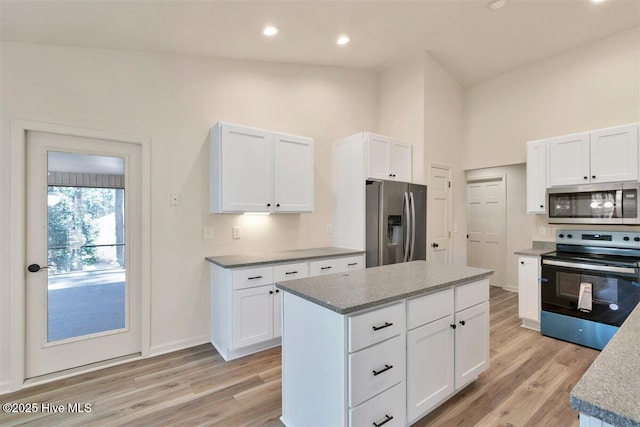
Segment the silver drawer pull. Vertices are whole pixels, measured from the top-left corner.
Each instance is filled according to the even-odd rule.
[[[375,427],[379,427],[385,424],[393,419],[394,417],[387,414],[385,414],[385,418],[384,421],[378,422],[379,423],[373,422],[373,426]]]
[[[295,274],[300,273],[297,271],[292,271],[288,272],[285,272],[286,275]]]
[[[248,280],[251,280],[263,278],[263,276],[255,276],[251,277],[248,277]]]
[[[387,322],[385,322],[384,325],[380,326],[374,326],[372,327],[374,331],[376,331],[389,327],[393,325],[393,323]]]
[[[393,365],[389,365],[385,364],[385,368],[382,369],[378,371],[374,370],[372,371],[374,376],[376,376],[389,370],[393,368]]]

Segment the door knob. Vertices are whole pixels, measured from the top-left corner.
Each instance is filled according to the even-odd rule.
[[[34,273],[39,271],[42,269],[46,269],[50,267],[48,266],[41,267],[40,265],[36,264],[32,264],[27,267],[27,269],[28,271]]]
[[[438,248],[439,246],[439,244],[434,242],[431,246],[434,248]]]

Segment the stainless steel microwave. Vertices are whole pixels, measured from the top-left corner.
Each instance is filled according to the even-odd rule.
[[[584,224],[640,224],[639,211],[639,197],[640,183],[634,182],[626,182],[624,183],[611,183],[571,186],[551,188],[547,190],[549,214],[549,223]]]

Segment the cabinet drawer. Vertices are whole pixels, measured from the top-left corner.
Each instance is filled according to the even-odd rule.
[[[407,301],[407,329],[412,329],[425,324],[453,314],[454,310],[454,293],[453,289],[449,289],[435,293],[412,299]]]
[[[343,271],[340,267],[343,266],[339,263],[339,259],[329,259],[309,262],[310,277],[317,276],[328,274],[337,273]]]
[[[393,305],[348,318],[349,329],[349,351],[354,352],[363,348],[382,341],[399,334],[405,330],[405,315],[403,303],[398,303]]]
[[[374,396],[405,380],[405,365],[406,361],[405,336],[401,335],[382,343],[349,355],[349,407],[354,408],[361,403]]]
[[[405,383],[403,382],[394,386],[390,389],[357,407],[349,411],[350,427],[372,426],[382,424],[386,427],[404,427],[405,423],[405,407],[404,403],[405,399]]]
[[[308,263],[304,262],[301,263],[277,265],[273,267],[274,271],[274,282],[281,282],[294,279],[305,278],[309,276],[309,267]]]
[[[360,270],[364,268],[364,256],[360,255],[359,256],[355,256],[342,258],[338,259],[339,262],[342,266],[341,271]]]
[[[269,266],[270,267],[264,267],[243,269],[233,270],[233,289],[241,289],[254,287],[273,283],[273,267]]]
[[[455,287],[455,312],[462,310],[489,300],[489,278],[466,284]]]

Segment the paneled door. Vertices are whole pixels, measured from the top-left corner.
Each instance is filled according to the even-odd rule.
[[[467,186],[467,260],[469,266],[491,269],[495,272],[490,278],[491,285],[503,287],[503,259],[505,224],[505,193],[504,180],[500,178],[469,182]]]
[[[27,150],[27,219],[26,314],[26,350],[25,371],[27,379],[138,353],[141,349],[140,327],[141,249],[141,152],[140,145],[41,132],[29,131],[26,136]]]
[[[451,212],[450,206],[451,189],[450,185],[451,181],[451,171],[448,167],[431,166],[430,171],[430,177],[427,192],[429,199],[427,205],[428,213],[427,218],[428,222],[427,229],[428,236],[427,247],[427,260],[449,263],[451,259],[450,250],[451,232],[450,234]]]

